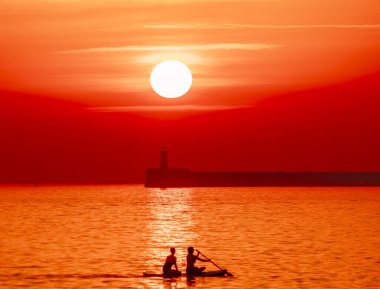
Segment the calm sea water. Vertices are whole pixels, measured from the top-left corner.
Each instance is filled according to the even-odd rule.
[[[0,288],[210,288],[380,288],[380,188],[225,188],[147,189],[140,186],[49,186],[25,187],[0,187]],[[236,276],[231,278],[197,278],[194,283],[188,283],[184,277],[174,280],[165,281],[161,278],[142,278],[142,271],[160,272],[165,258],[171,246],[176,246],[180,269],[185,270],[186,247],[193,245],[222,267],[226,268]],[[206,262],[208,271],[216,268],[211,264]]]

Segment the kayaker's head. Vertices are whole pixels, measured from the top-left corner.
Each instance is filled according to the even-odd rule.
[[[188,247],[188,252],[189,254],[193,254],[194,252],[194,248],[192,247]]]
[[[175,253],[175,248],[173,247],[169,249],[171,250],[170,251],[173,256]]]

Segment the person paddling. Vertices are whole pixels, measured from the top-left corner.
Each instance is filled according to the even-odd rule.
[[[173,255],[175,255],[175,248],[172,248],[170,249],[171,255],[167,256],[165,263],[163,266],[163,272],[164,276],[176,276],[180,274],[180,271],[178,270],[177,263],[177,258]],[[175,270],[171,268],[174,264]]]
[[[194,253],[194,249],[193,247],[189,247],[188,249],[187,262],[186,272],[187,276],[194,276],[201,273],[205,270],[205,267],[197,267],[195,266],[195,262],[198,260],[202,262],[208,262],[211,260],[207,259],[203,259],[199,257],[199,251],[197,255],[192,254]]]

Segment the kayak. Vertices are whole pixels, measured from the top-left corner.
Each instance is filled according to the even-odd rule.
[[[227,276],[227,270],[216,270],[214,271],[209,271],[198,273],[200,274],[191,275],[191,277],[222,277]]]
[[[216,270],[214,271],[210,271],[202,272],[199,274],[192,275],[189,277],[222,277],[227,276],[227,270]],[[165,275],[161,273],[150,273],[144,272],[143,275],[145,277],[156,277],[173,278],[181,276],[186,276],[186,274]]]
[[[151,273],[143,272],[143,276],[146,277],[158,277],[171,278],[175,278],[181,276],[182,274],[181,272],[169,274],[157,273]]]

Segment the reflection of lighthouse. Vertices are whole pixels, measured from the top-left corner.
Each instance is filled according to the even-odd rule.
[[[168,168],[167,157],[167,150],[164,144],[161,149],[160,158],[160,168],[162,169],[166,169]]]

